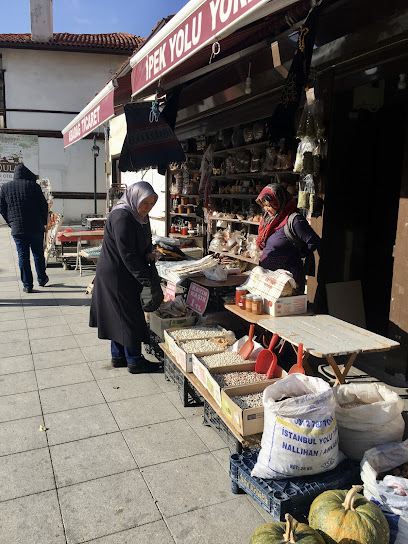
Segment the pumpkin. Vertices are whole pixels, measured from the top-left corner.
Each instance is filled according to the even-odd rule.
[[[378,506],[357,493],[362,490],[362,486],[352,486],[352,490],[332,490],[324,492],[313,501],[309,514],[309,524],[320,533],[327,544],[389,544],[389,527],[384,515]]]
[[[299,523],[289,514],[285,515],[286,522],[277,522],[264,524],[256,529],[251,538],[249,544],[292,544],[296,543],[305,544],[325,544],[323,538],[314,530],[306,524]]]

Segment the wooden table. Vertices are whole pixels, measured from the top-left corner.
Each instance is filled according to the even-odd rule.
[[[251,435],[243,437],[234,427],[227,418],[213,398],[199,380],[193,373],[188,373],[183,369],[182,369],[173,356],[162,342],[159,346],[166,356],[191,384],[210,406],[228,428],[231,433],[242,447],[247,448],[258,446],[260,447],[260,443],[262,434]],[[237,448],[240,450],[243,448]]]
[[[65,232],[61,233],[64,237],[73,241],[77,241],[77,246],[76,261],[75,270],[79,270],[82,276],[82,265],[81,256],[82,246],[81,241],[86,240],[102,240],[104,235],[104,229],[96,229],[94,230],[74,230],[69,232]]]

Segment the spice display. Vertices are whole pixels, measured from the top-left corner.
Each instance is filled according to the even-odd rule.
[[[247,384],[256,383],[267,380],[266,374],[261,374],[251,371],[239,371],[237,372],[230,372],[226,373],[214,374],[213,377],[222,389],[223,388],[231,386],[245,385]]]
[[[263,402],[263,392],[259,392],[257,393],[253,393],[245,395],[237,396],[231,396],[231,400],[241,408],[243,409],[247,409],[261,407]]]
[[[169,334],[177,341],[183,341],[197,339],[204,339],[220,337],[224,336],[224,331],[220,329],[216,328],[204,327],[197,327],[193,328],[184,328],[173,331]]]
[[[225,348],[222,346],[217,345],[214,341],[201,339],[187,341],[182,343],[182,349],[187,353],[193,353],[197,354],[206,353],[214,353],[223,352]]]
[[[212,368],[248,362],[252,362],[251,361],[251,359],[245,361],[243,357],[238,354],[238,353],[230,351],[226,351],[221,354],[216,354],[203,357],[202,360],[207,368]],[[254,358],[252,361],[253,362],[256,360]]]

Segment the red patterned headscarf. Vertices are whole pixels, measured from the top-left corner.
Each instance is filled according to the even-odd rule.
[[[275,217],[271,217],[266,211],[261,220],[258,232],[257,244],[260,249],[264,249],[267,239],[277,230],[286,224],[290,215],[297,210],[297,205],[295,200],[286,190],[282,185],[276,184],[272,184],[265,187],[258,196],[257,203],[261,205],[266,201],[274,208],[278,211]]]

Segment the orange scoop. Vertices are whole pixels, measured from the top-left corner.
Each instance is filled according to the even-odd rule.
[[[255,372],[261,374],[267,374],[272,367],[272,372],[269,373],[272,375],[273,371],[276,366],[277,362],[277,357],[273,350],[279,338],[278,334],[273,334],[271,341],[268,348],[261,351],[258,356],[256,362],[255,368]]]
[[[288,374],[298,373],[305,374],[305,371],[303,367],[303,344],[299,343],[298,347],[297,358],[297,363],[291,367]]]
[[[253,336],[254,334],[255,324],[251,324],[250,326],[249,333],[249,337],[240,349],[238,353],[245,359],[243,360],[247,360],[251,354],[254,348]]]

